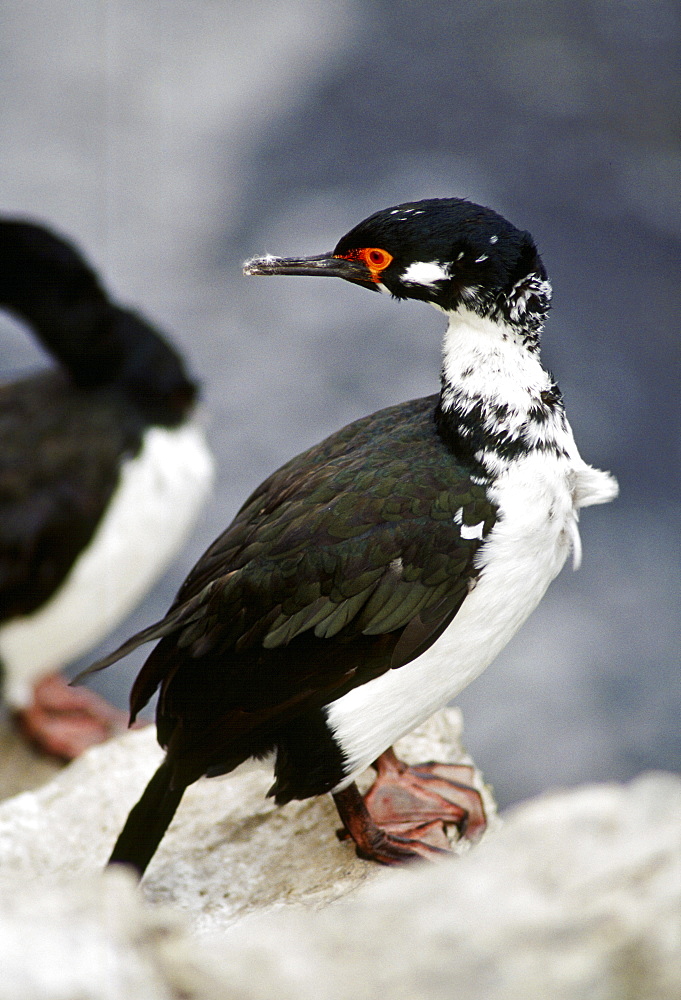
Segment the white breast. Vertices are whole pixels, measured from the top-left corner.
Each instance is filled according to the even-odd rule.
[[[618,487],[612,476],[589,467],[580,456],[561,406],[543,421],[532,422],[531,414],[543,392],[552,389],[552,379],[542,367],[536,350],[526,350],[522,334],[498,320],[480,317],[463,306],[448,314],[449,323],[444,342],[442,405],[464,414],[480,410],[478,419],[524,443],[525,457],[509,459],[491,449],[475,455],[495,484],[490,497],[498,506],[498,520],[478,554],[479,578],[445,633],[421,657],[348,693],[327,707],[327,722],[346,759],[348,777],[339,789],[396,741],[452,699],[490,664],[533,610],[564,563],[572,545],[577,565],[580,553],[577,512],[580,507],[613,499]]]
[[[0,659],[6,671],[4,695],[15,708],[27,703],[32,683],[41,676],[70,662],[98,643],[134,607],[171,560],[186,537],[210,489],[213,477],[213,463],[201,430],[192,424],[171,430],[155,427],[146,432],[139,455],[123,464],[119,483],[109,506],[88,548],[82,553],[58,592],[34,614],[12,620],[0,628]]]
[[[498,479],[491,498],[498,504],[500,516],[479,554],[480,577],[449,627],[433,646],[417,659],[353,690],[327,707],[327,721],[346,758],[349,776],[338,788],[346,784],[396,740],[411,730],[448,702],[485,669],[509,641],[541,599],[553,577],[561,570],[577,532],[572,460],[535,453],[517,461]],[[611,478],[591,469],[594,477]]]

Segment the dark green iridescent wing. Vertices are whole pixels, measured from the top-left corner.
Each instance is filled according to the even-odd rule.
[[[481,485],[475,483],[442,443],[433,423],[434,397],[401,404],[356,422],[282,466],[251,495],[226,531],[214,543],[190,573],[166,619],[136,637],[94,668],[106,665],[144,641],[165,637],[165,655],[151,656],[138,681],[136,701],[142,704],[158,684],[193,661],[248,662],[256,671],[276,662],[289,670],[288,661],[274,654],[306,637],[305,656],[324,658],[325,640],[338,636],[349,655],[354,640],[367,658],[366,637],[391,637],[388,646],[382,640],[380,670],[407,662],[429,646],[453,618],[476,576],[475,555],[497,516]]]

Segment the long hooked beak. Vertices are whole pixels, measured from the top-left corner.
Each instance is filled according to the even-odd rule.
[[[251,258],[243,264],[243,275],[297,275],[338,277],[352,282],[375,288],[373,276],[363,260],[338,258],[330,252],[316,256],[293,258],[276,257],[271,255]]]

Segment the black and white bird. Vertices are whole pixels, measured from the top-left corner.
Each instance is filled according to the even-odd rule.
[[[157,736],[167,755],[129,817],[110,858],[144,871],[190,782],[229,771],[249,757],[275,753],[272,794],[278,804],[330,792],[360,855],[388,864],[441,853],[448,823],[475,837],[486,823],[478,794],[461,785],[461,771],[438,763],[409,768],[395,757],[392,744],[453,698],[491,662],[533,610],[571,552],[579,563],[578,510],[614,498],[616,480],[582,461],[565,416],[560,390],[540,362],[540,335],[549,307],[551,286],[532,238],[489,209],[455,198],[408,202],[376,213],[352,229],[329,254],[304,258],[255,257],[244,265],[246,275],[331,275],[400,299],[418,299],[435,307],[447,317],[440,394],[395,405],[352,423],[284,465],[256,490],[191,572],[167,615],[94,667],[106,666],[144,641],[160,639],[141,670],[130,697],[133,717],[159,687]],[[360,796],[354,778],[371,764],[379,774],[365,799]]]
[[[96,645],[135,606],[184,541],[211,486],[212,462],[202,431],[193,417],[197,387],[169,342],[139,315],[112,302],[92,269],[70,242],[41,225],[21,219],[0,218],[0,306],[25,322],[58,365],[0,387],[0,663],[3,675],[3,695],[29,737],[50,752],[67,759],[106,736],[122,715],[88,692],[69,687],[57,671]]]

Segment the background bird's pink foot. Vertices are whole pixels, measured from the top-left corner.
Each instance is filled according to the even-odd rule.
[[[96,694],[81,688],[70,687],[65,679],[59,675],[49,675],[35,685],[32,705],[16,713],[17,724],[26,739],[46,753],[64,760],[73,760],[90,747],[126,730],[128,723],[128,714],[114,708]]]

